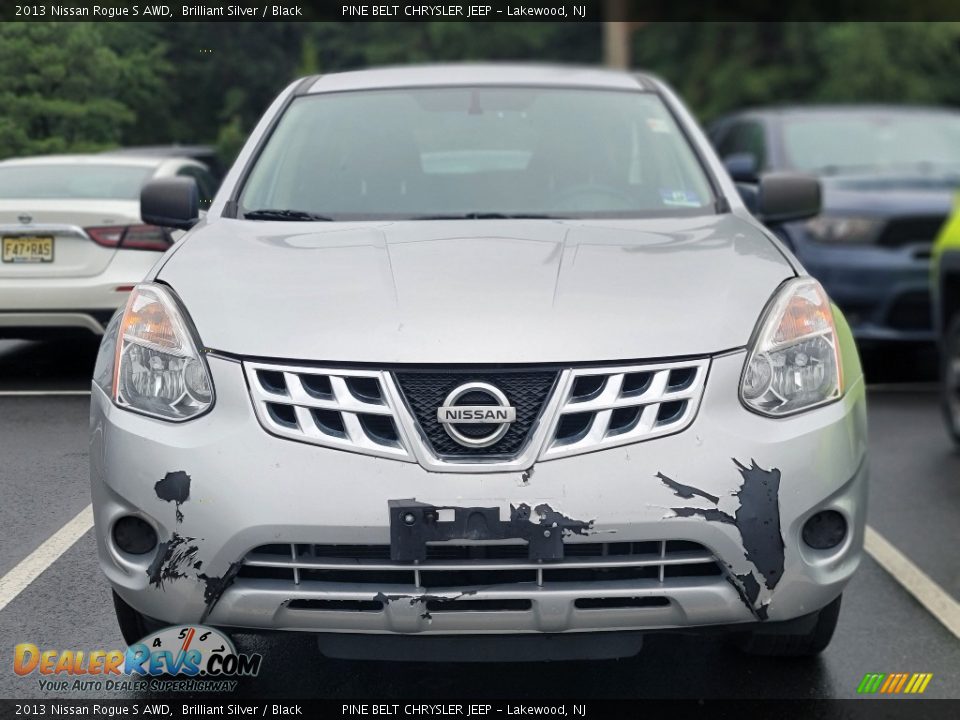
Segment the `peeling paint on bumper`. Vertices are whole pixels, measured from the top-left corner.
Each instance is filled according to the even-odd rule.
[[[857,380],[841,401],[791,418],[772,420],[747,412],[736,397],[744,355],[738,352],[714,359],[699,415],[685,432],[647,442],[539,463],[524,484],[512,473],[470,475],[427,472],[417,465],[318,447],[267,435],[256,421],[239,364],[220,358],[209,359],[218,399],[211,413],[179,426],[116,409],[96,387],[92,399],[91,476],[100,564],[116,592],[142,613],[167,622],[197,622],[266,629],[348,632],[454,634],[656,629],[796,618],[825,606],[840,593],[860,561],[866,508],[865,413],[863,385]],[[510,518],[511,507],[545,505],[564,516],[592,522],[591,537],[569,532],[564,543],[684,540],[704,545],[730,573],[713,579],[683,578],[659,587],[652,583],[612,585],[602,592],[570,584],[552,590],[524,587],[430,589],[363,584],[311,590],[278,581],[238,578],[239,562],[255,547],[272,543],[391,544],[388,501],[409,497],[436,507],[500,508],[501,518]],[[189,538],[190,562],[179,562],[160,583],[153,583],[155,556],[126,556],[113,546],[109,531],[115,519],[133,512],[155,525],[162,544]],[[830,551],[816,551],[801,544],[800,527],[811,514],[830,507],[844,514],[851,529],[842,545]],[[383,612],[314,612],[290,608],[290,599],[364,597],[373,601],[378,595],[420,599],[414,602],[385,602]],[[529,612],[425,613],[427,595],[441,601],[524,598],[533,602]],[[585,595],[667,597],[666,606],[582,610],[574,602]],[[765,493],[774,470],[780,471],[776,495],[782,553],[760,504],[743,515],[763,495],[746,488],[751,477]],[[191,478],[185,495],[181,476],[158,489],[158,481],[180,471]]]

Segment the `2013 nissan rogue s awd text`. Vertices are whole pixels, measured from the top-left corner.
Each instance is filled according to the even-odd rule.
[[[156,180],[140,196],[144,223],[192,229],[166,253],[107,328],[95,372],[92,403],[91,477],[100,565],[111,583],[123,635],[130,643],[163,624],[200,623],[229,630],[315,632],[323,653],[336,657],[473,659],[592,658],[633,655],[650,632],[725,630],[748,652],[807,656],[826,648],[836,624],[842,591],[862,557],[867,483],[864,382],[848,325],[820,287],[762,224],[812,216],[819,209],[819,185],[814,178],[781,174],[760,178],[751,214],[690,114],[658,79],[594,69],[476,65],[370,70],[306,78],[285,89],[257,125],[205,217],[198,218],[195,186],[187,179]]]

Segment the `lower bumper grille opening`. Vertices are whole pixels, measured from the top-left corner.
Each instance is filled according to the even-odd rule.
[[[244,566],[238,574],[239,577],[259,579],[291,580],[293,577],[292,572],[289,568],[276,567]]]
[[[650,596],[652,597],[618,597],[596,598],[579,598],[574,602],[576,609],[605,609],[662,607],[667,606],[671,603],[668,598],[664,597]]]
[[[529,612],[540,594],[562,593],[576,609],[596,611],[669,606],[671,586],[688,588],[700,581],[713,585],[724,573],[721,565],[711,551],[698,543],[678,539],[622,542],[572,542],[564,545],[564,558],[540,563],[530,561],[525,543],[445,543],[428,546],[427,559],[418,565],[392,562],[389,545],[344,545],[296,543],[263,545],[252,550],[244,558],[238,577],[270,582],[264,587],[290,595],[289,610],[386,612],[386,606],[376,595],[380,592],[415,599],[420,596],[428,613],[487,612]]]
[[[523,599],[472,600],[459,599],[455,601],[446,602],[433,600],[426,602],[426,609],[431,613],[458,612],[494,612],[527,611],[532,609],[532,601]]]
[[[296,610],[352,612],[383,612],[383,603],[379,601],[345,600],[294,599],[288,604],[288,608]]]
[[[535,583],[537,578],[535,570],[475,570],[453,571],[434,571],[420,570],[421,586],[428,588],[440,588],[482,586],[498,584]]]
[[[650,566],[646,567],[600,568],[552,569],[543,571],[543,582],[596,582],[601,583],[607,581],[645,579],[656,579],[659,574],[657,567]]]
[[[322,570],[302,569],[299,574],[301,582],[350,583],[376,584],[380,585],[405,584],[410,583],[410,573],[405,571],[387,571],[381,570],[360,572],[348,570]]]
[[[666,566],[664,569],[664,577],[668,578],[685,577],[705,577],[718,576],[722,574],[721,568],[715,563],[695,563],[697,564]]]

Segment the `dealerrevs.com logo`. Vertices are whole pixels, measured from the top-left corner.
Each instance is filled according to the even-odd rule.
[[[238,677],[253,677],[259,673],[262,658],[260,654],[238,653],[231,640],[216,629],[198,625],[185,625],[165,628],[144,638],[125,650],[41,650],[32,643],[20,643],[14,649],[14,672],[21,676],[38,673],[40,689],[55,692],[86,690],[93,691],[168,691],[172,690],[225,692],[235,689]]]

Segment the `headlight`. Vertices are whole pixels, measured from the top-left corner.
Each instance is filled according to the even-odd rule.
[[[839,398],[843,391],[838,341],[830,302],[820,284],[811,278],[798,278],[783,285],[760,320],[744,370],[740,390],[741,399],[748,408],[764,415],[783,416],[812,408]]]
[[[135,287],[130,296],[118,329],[112,389],[113,400],[118,406],[163,419],[181,421],[196,417],[210,408],[213,402],[213,386],[205,363],[198,351],[188,324],[171,293],[160,285],[143,284]]]
[[[831,243],[863,244],[872,243],[882,223],[870,218],[829,216],[821,215],[806,222],[805,227],[812,238],[817,241]]]

